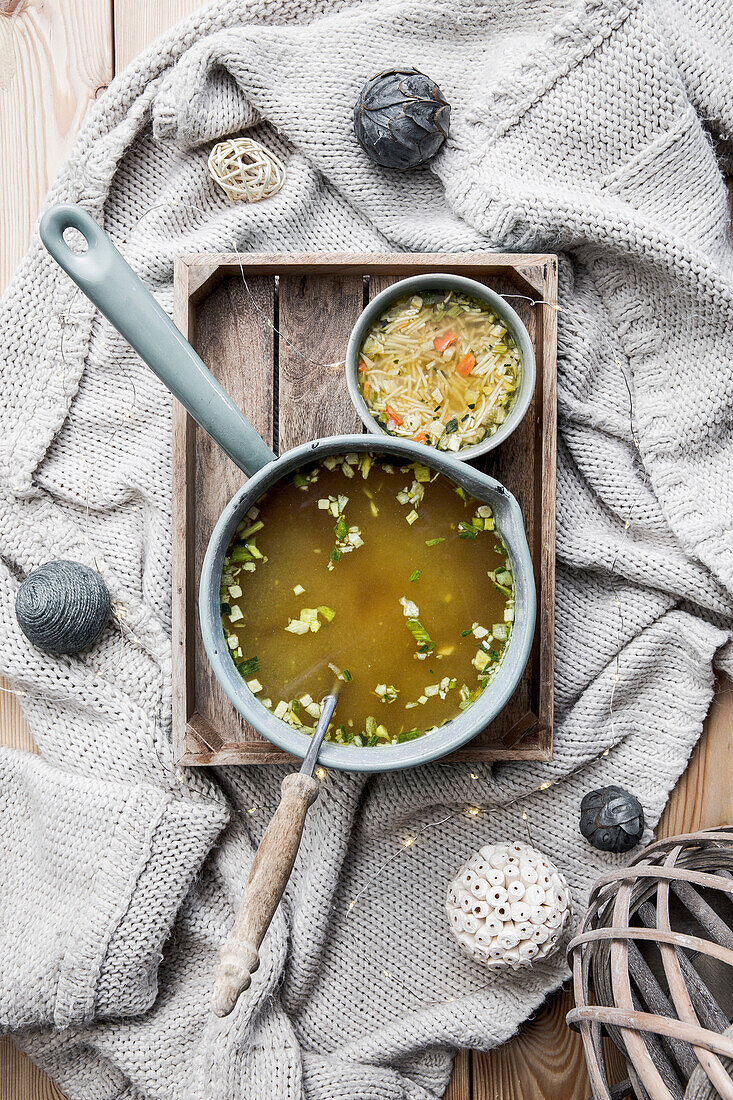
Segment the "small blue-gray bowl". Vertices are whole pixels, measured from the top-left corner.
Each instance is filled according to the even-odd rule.
[[[399,438],[389,433],[370,411],[361,391],[358,370],[361,348],[370,328],[393,302],[402,297],[428,290],[450,290],[473,297],[485,303],[506,325],[520,351],[522,359],[520,384],[510,411],[498,429],[478,442],[455,451],[444,451],[431,447],[439,453],[448,453],[460,460],[474,459],[496,448],[515,430],[527,412],[534,393],[536,378],[536,368],[534,350],[528,331],[516,312],[500,295],[478,282],[460,275],[444,273],[428,273],[406,278],[387,288],[373,298],[360,315],[352,331],[347,347],[345,364],[346,380],[351,399],[357,412],[368,431],[374,434]]]

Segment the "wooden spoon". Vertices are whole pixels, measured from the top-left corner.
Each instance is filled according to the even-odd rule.
[[[216,972],[212,1008],[217,1016],[223,1017],[231,1013],[241,993],[249,987],[252,973],[259,967],[259,948],[278,906],[292,870],[299,847],[308,809],[318,797],[320,784],[313,774],[322,743],[335,708],[340,685],[323,699],[321,713],[300,771],[286,776],[282,782],[280,803],[264,835],[254,858],[250,873],[229,939],[220,950]]]

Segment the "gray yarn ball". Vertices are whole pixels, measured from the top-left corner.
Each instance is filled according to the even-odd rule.
[[[110,594],[104,581],[94,570],[81,563],[61,560],[47,563],[30,573],[18,588],[15,609],[18,623],[29,641],[43,651],[54,654],[74,654],[91,645],[100,636],[108,621],[111,610]]]

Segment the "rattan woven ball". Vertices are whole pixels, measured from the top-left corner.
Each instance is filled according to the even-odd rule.
[[[213,147],[209,155],[208,164],[210,175],[232,200],[255,203],[271,197],[278,193],[286,181],[286,169],[278,157],[253,139],[240,137],[220,142]]]
[[[580,930],[567,947],[572,966],[576,1007],[567,1015],[568,1024],[580,1031],[595,1100],[615,1100],[631,1094],[642,1100],[701,1100],[716,1097],[733,1100],[733,1039],[729,1031],[733,1009],[733,827],[720,828],[658,841],[637,854],[628,867],[613,870],[596,881]],[[628,1081],[610,1086],[602,1041],[604,1034],[621,1050],[627,1065]]]

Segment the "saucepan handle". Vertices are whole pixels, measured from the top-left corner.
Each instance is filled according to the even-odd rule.
[[[285,776],[282,785],[281,801],[264,835],[254,859],[236,918],[228,940],[221,949],[215,979],[213,1010],[220,1017],[228,1015],[233,1009],[241,993],[249,987],[252,973],[259,967],[259,948],[278,906],[292,870],[298,850],[308,809],[318,796],[320,783],[312,776],[300,772]]]
[[[48,210],[40,222],[40,236],[48,251],[84,293],[127,341],[201,426],[245,473],[251,475],[276,457],[211,374],[203,362],[117,250],[108,236],[87,212],[75,205],[59,205]],[[76,251],[64,240],[64,233],[73,227],[86,240],[86,251]]]

